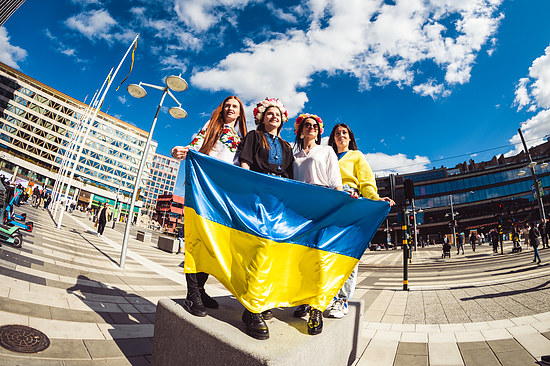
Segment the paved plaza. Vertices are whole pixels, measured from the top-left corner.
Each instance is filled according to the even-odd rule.
[[[367,252],[361,260],[355,297],[365,300],[362,351],[355,365],[536,365],[541,356],[550,352],[550,249],[541,249],[542,265],[532,263],[533,252],[526,248],[519,254],[511,254],[511,243],[505,243],[504,254],[494,254],[487,244],[481,245],[474,252],[466,245],[464,255],[451,251],[451,258],[441,259],[441,246],[422,248],[414,252],[409,275],[409,291],[402,291],[402,252],[398,250]],[[183,256],[157,250],[155,233],[151,243],[137,242],[133,230],[130,238],[125,270],[119,267],[123,227],[120,223],[114,231],[109,223],[102,238],[97,237],[91,220],[82,213],[65,214],[62,229],[56,229],[48,211],[23,205],[16,212],[27,212],[27,221],[34,221],[34,232],[26,234],[22,248],[17,249],[4,244],[0,249],[0,325],[15,324],[27,325],[43,332],[50,338],[51,344],[46,350],[33,354],[15,353],[0,346],[0,365],[150,365],[156,305],[161,298],[183,299],[186,289],[182,266]],[[210,278],[206,288],[212,296],[229,296],[228,292],[214,279]],[[324,333],[330,332],[330,322],[326,322]],[[267,323],[280,321],[276,317]]]

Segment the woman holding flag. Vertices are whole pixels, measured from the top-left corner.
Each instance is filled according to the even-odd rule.
[[[295,148],[297,151],[294,156],[294,178],[299,181],[322,186],[342,191],[342,180],[337,156],[330,146],[321,146],[321,136],[324,130],[322,119],[316,115],[307,113],[298,115],[295,122]],[[309,313],[308,328],[309,335],[321,334],[323,328],[322,311],[308,305],[300,305],[294,312],[294,317],[302,317]]]
[[[275,98],[267,98],[257,104],[253,112],[257,128],[247,134],[242,144],[242,149],[239,158],[242,167],[256,172],[293,179],[293,165],[294,159],[291,146],[279,136],[284,122],[288,121],[288,113],[282,102]],[[241,318],[246,324],[247,334],[256,339],[264,340],[269,338],[269,330],[265,321],[273,316],[271,309],[260,313],[253,313],[246,309]]]
[[[171,153],[172,157],[182,160],[186,158],[187,152],[192,149],[221,160],[231,164],[237,163],[237,151],[243,137],[247,135],[246,119],[243,105],[240,99],[236,96],[228,96],[214,111],[210,119],[198,133],[188,147],[177,146],[171,149]],[[193,315],[203,317],[207,315],[206,307],[215,309],[219,307],[218,302],[209,296],[205,291],[204,286],[208,278],[208,274],[203,272],[197,273],[186,273],[187,291],[186,299],[183,307]]]
[[[345,123],[340,123],[334,127],[329,138],[328,144],[332,147],[337,155],[343,184],[343,190],[355,198],[362,197],[374,200],[384,201],[388,202],[392,207],[395,203],[391,198],[387,197],[382,198],[378,195],[375,177],[363,153],[358,150],[354,135],[350,128]],[[334,318],[341,318],[348,313],[348,300],[352,298],[356,285],[357,265],[348,279],[338,293],[330,307],[328,316]]]

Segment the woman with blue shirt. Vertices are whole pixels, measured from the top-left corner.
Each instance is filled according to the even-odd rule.
[[[284,122],[288,121],[288,114],[282,102],[275,98],[266,99],[257,104],[253,112],[257,128],[247,134],[242,143],[242,149],[239,156],[241,167],[257,172],[293,179],[293,165],[294,159],[291,146],[279,136]],[[273,315],[270,310],[260,313],[255,313],[245,310],[241,319],[246,323],[247,334],[256,339],[264,340],[269,338],[269,331],[265,320],[270,319]]]

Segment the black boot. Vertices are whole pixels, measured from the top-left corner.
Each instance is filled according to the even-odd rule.
[[[323,316],[321,311],[312,307],[309,312],[309,319],[307,323],[308,329],[308,333],[311,335],[316,335],[321,333],[323,328]]]
[[[246,322],[246,331],[248,335],[256,339],[261,340],[265,340],[269,338],[269,331],[267,325],[264,320],[260,313],[253,313],[247,310],[243,311],[242,319],[245,324]]]
[[[301,318],[305,316],[309,312],[310,308],[310,306],[306,304],[305,304],[297,307],[293,314],[295,316],[293,317]]]
[[[201,317],[205,317],[207,314],[207,310],[202,301],[200,293],[195,292],[189,293],[184,301],[183,306],[187,311],[196,316]]]
[[[214,299],[207,294],[204,289],[199,289],[200,295],[202,302],[206,308],[216,309],[219,308],[219,303]]]
[[[273,314],[272,310],[269,309],[261,313],[264,320],[268,320],[273,318],[274,314]]]

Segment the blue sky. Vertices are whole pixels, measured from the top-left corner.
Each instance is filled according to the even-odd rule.
[[[359,145],[377,174],[402,173],[455,164],[472,158],[478,161],[519,150],[517,130],[521,126],[530,145],[541,143],[550,132],[550,29],[547,25],[550,12],[550,1],[546,0],[385,0],[311,0],[307,1],[273,0],[133,0],[58,0],[51,2],[27,0],[0,30],[0,60],[42,82],[81,101],[100,86],[110,68],[116,66],[136,34],[140,33],[134,69],[127,82],[143,82],[161,85],[164,77],[180,73],[189,83],[189,90],[175,94],[189,114],[185,120],[175,120],[164,110],[160,116],[154,135],[160,153],[168,155],[172,146],[187,144],[206,121],[214,108],[229,94],[238,94],[247,106],[248,125],[253,128],[252,107],[265,96],[281,98],[292,118],[303,111],[318,114],[325,120],[327,137],[334,123],[345,122],[353,128]],[[135,100],[124,89],[108,94],[102,110],[148,131],[161,93],[150,89],[146,99]],[[130,67],[128,61],[121,69],[114,84],[120,83]],[[291,121],[282,133],[290,141],[294,139]],[[182,173],[175,193],[181,193]],[[166,107],[174,106],[166,99]]]

